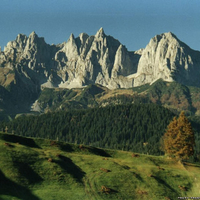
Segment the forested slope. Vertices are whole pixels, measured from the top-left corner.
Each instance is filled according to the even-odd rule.
[[[128,105],[109,106],[104,108],[98,108],[83,110],[77,110],[58,112],[51,112],[37,116],[21,116],[11,122],[1,122],[1,128],[5,129],[6,125],[8,127],[8,131],[21,135],[26,136],[55,139],[72,143],[85,144],[93,146],[135,151],[136,152],[146,153],[158,155],[161,153],[160,148],[160,140],[167,126],[172,119],[174,115],[171,111],[155,104],[132,104]]]

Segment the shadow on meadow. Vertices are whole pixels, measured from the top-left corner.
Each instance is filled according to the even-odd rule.
[[[57,156],[59,157],[59,160],[55,160],[55,164],[56,163],[63,169],[68,173],[72,175],[77,181],[82,183],[82,179],[85,175],[85,172],[80,169],[82,168],[80,168],[76,165],[75,165],[71,159],[62,155]]]
[[[97,148],[93,147],[89,147],[89,151],[94,154],[97,155],[105,157],[111,157],[107,152],[102,149]]]
[[[20,145],[24,145],[28,147],[36,148],[40,148],[35,142],[33,139],[29,138],[27,138],[15,135],[3,134],[2,137],[2,139],[8,142],[17,143],[22,144]]]
[[[181,193],[177,192],[176,190],[163,180],[159,177],[158,176],[154,176],[154,175],[150,177],[154,178],[159,184],[159,185],[163,185],[166,189],[164,190],[168,193],[170,193],[170,199],[175,199],[179,196],[181,196]]]
[[[28,200],[26,199],[33,200],[39,200],[39,198],[32,194],[30,190],[27,189],[27,188],[20,185],[12,181],[5,177],[5,175],[0,170],[0,196],[2,195],[6,195],[10,196],[18,198],[22,200]],[[1,200],[1,196],[0,198]]]
[[[15,161],[14,164],[14,165],[18,170],[18,171],[22,177],[24,177],[26,180],[27,178],[28,184],[33,184],[38,183],[44,180],[43,179],[26,163],[20,162]]]
[[[70,144],[60,144],[59,146],[61,151],[69,152],[73,152],[74,151],[71,146]]]
[[[111,157],[105,150],[90,146],[79,145],[79,149],[82,151],[89,152],[95,155],[106,157]]]
[[[71,145],[66,143],[60,142],[53,140],[50,141],[50,146],[52,147],[56,147],[60,149],[61,151],[68,152],[73,152],[74,150]]]

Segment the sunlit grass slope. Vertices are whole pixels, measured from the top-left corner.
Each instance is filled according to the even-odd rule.
[[[188,163],[182,164],[160,156],[151,156],[120,151],[106,150],[80,145],[69,144],[48,140],[27,138],[6,134],[0,133],[0,199],[18,199],[23,200],[32,199],[37,200],[41,199],[54,200],[73,200],[114,199],[128,200],[141,199],[157,200],[164,199],[177,199],[182,196],[200,196],[200,165]]]

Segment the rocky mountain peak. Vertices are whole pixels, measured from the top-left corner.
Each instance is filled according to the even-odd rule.
[[[92,83],[97,83],[112,89],[117,88],[124,88],[142,85],[147,83],[151,83],[160,78],[166,81],[176,81],[193,85],[200,84],[199,78],[193,78],[200,74],[200,52],[194,51],[182,42],[171,32],[160,34],[152,38],[146,48],[133,52],[129,52],[126,47],[117,40],[111,36],[107,36],[101,27],[94,36],[90,36],[85,33],[81,33],[76,39],[72,33],[67,42],[57,45],[47,45],[43,38],[39,37],[34,31],[28,36],[21,34],[18,35],[15,41],[10,41],[5,49],[1,54],[1,63],[7,63],[18,70],[21,77],[23,73],[23,82],[26,83],[26,78],[33,85],[37,83],[37,88],[44,87],[49,87],[49,82],[51,82],[51,86],[68,88],[73,87],[80,87]]]
[[[36,42],[39,37],[38,36],[35,32],[34,30],[29,36],[28,39],[30,41],[33,43],[34,42]]]
[[[95,36],[97,38],[104,37],[105,36],[104,29],[101,27],[97,32]]]
[[[32,31],[29,36],[30,37],[38,37],[38,36],[35,31]]]
[[[68,41],[74,41],[75,39],[74,34],[72,32],[71,34]]]
[[[21,94],[17,97],[21,103],[26,99],[33,103],[33,96],[36,97],[43,88],[48,87],[74,88],[97,83],[112,89],[119,88],[128,88],[154,82],[159,79],[166,81],[176,81],[182,84],[196,86],[200,87],[200,52],[193,50],[183,43],[171,32],[158,35],[152,38],[146,47],[135,52],[131,52],[116,39],[111,36],[107,36],[104,31],[101,27],[94,36],[90,36],[85,33],[81,33],[76,39],[72,33],[67,42],[56,45],[50,45],[45,42],[44,38],[40,37],[34,32],[27,36],[20,33],[14,41],[10,41],[0,54],[0,85],[4,87],[9,85],[16,94]]]
[[[34,30],[30,35],[29,34],[28,41],[29,45],[30,43],[34,44],[45,45],[46,43],[44,39],[44,37],[39,37],[35,32]]]
[[[18,35],[15,41],[18,43],[26,43],[27,39],[27,36],[23,34],[18,34]]]
[[[173,38],[172,37],[177,39],[176,35],[175,34],[171,32],[166,32],[168,33],[164,33],[162,34],[169,38]]]
[[[169,32],[170,33],[165,33],[160,35],[156,35],[155,37],[151,39],[149,43],[143,51],[140,59],[138,65],[137,75],[134,81],[134,86],[142,85],[147,83],[151,83],[161,78],[166,81],[176,81],[180,82],[184,84],[196,85],[200,85],[200,81],[196,78],[194,82],[195,73],[198,73],[200,76],[200,59],[195,55],[195,51],[191,51],[189,47],[178,39],[173,33]],[[194,61],[197,63],[194,65]]]
[[[180,42],[178,39],[173,33],[169,32],[168,33],[164,33],[159,35],[157,35],[151,39],[148,45],[146,46],[159,46],[159,44],[162,45],[168,45],[172,43],[175,45],[179,46],[179,42]]]
[[[87,34],[86,33],[81,33],[81,34],[79,34],[79,38],[81,38],[82,41],[84,39],[84,40],[88,38],[90,36]],[[85,39],[84,38],[85,38]]]
[[[86,42],[89,37],[89,35],[85,33],[81,33],[77,39],[75,40],[79,40],[80,43],[79,46],[82,44],[83,45],[85,45]]]

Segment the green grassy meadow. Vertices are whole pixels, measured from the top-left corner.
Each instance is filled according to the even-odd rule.
[[[48,140],[40,139],[27,138],[14,135],[0,133],[0,200],[5,200],[9,199],[16,200],[37,200],[41,199],[54,200],[91,200],[109,199],[118,200],[116,199],[127,200],[141,199],[148,200],[173,200],[179,197],[200,197],[200,164],[186,163],[180,163],[162,156],[153,156],[138,154],[133,157],[131,152],[119,151],[104,149],[100,149],[88,146],[71,144]]]

